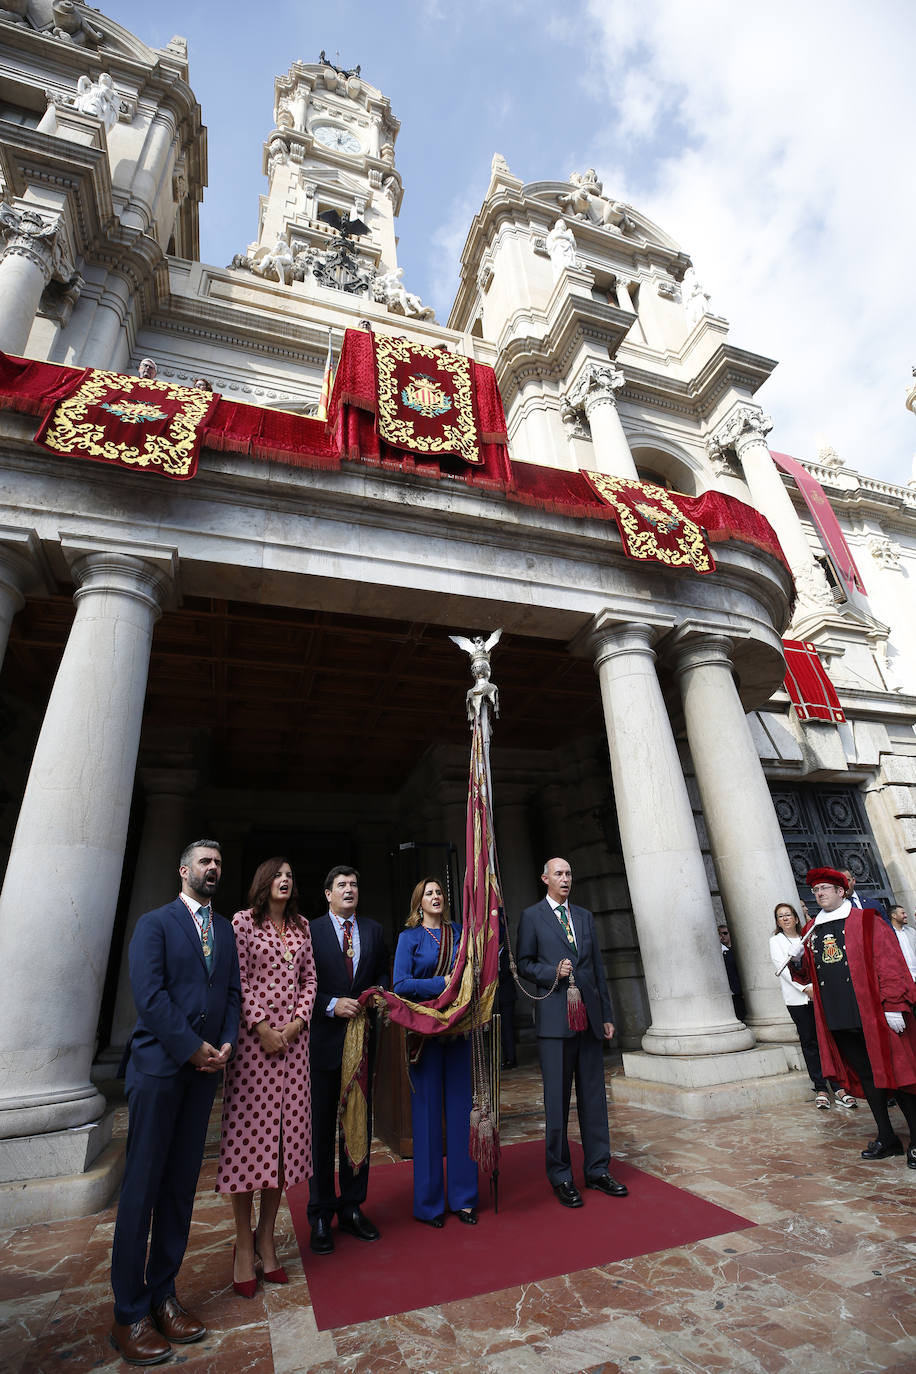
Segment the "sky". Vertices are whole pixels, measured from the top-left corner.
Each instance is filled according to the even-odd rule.
[[[914,240],[916,189],[911,157],[916,114],[913,0],[772,0],[753,6],[729,0],[392,0],[384,5],[358,0],[273,0],[263,8],[206,0],[103,0],[101,9],[155,48],[179,33],[189,42],[190,79],[208,128],[209,184],[201,211],[201,258],[223,266],[255,236],[263,141],[272,128],[273,80],[295,60],[316,61],[321,48],[343,68],[361,64],[363,77],[386,94],[402,126],[395,153],[406,191],[397,227],[405,284],[446,320],[457,284],[461,247],[488,185],[492,154],[499,151],[523,182],[563,179],[594,165],[609,195],[637,206],[689,252],[714,310],[730,320],[732,344],[779,361],[757,398],[774,420],[770,446],[809,460],[829,444],[847,464],[870,475],[905,484],[914,473],[916,419],[903,402],[916,360]]]

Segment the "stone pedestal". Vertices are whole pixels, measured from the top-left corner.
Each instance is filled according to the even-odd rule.
[[[736,1020],[721,954],[707,878],[687,790],[657,675],[652,644],[657,631],[648,623],[619,623],[599,616],[590,635],[601,688],[621,842],[653,1023],[641,1043],[650,1055],[706,1056],[748,1049],[755,1043],[752,1032]]]
[[[687,733],[716,870],[726,909],[748,1014],[746,1020],[758,1040],[794,1041],[795,1032],[773,971],[767,942],[774,929],[773,910],[778,901],[795,903],[795,881],[769,791],[734,680],[731,657],[734,643],[726,634],[681,627],[676,648],[677,675],[684,707]]]
[[[34,755],[0,899],[0,967],[4,972],[4,993],[0,1005],[0,1139],[59,1133],[100,1119],[105,1101],[88,1080],[121,871],[154,623],[171,584],[172,556],[146,557],[63,544],[72,559],[76,614],[53,688]]]
[[[691,1119],[714,1119],[805,1102],[811,1098],[810,1083],[806,1072],[790,1072],[796,1065],[788,1061],[783,1047],[773,1045],[734,1054],[662,1058],[642,1053],[623,1053],[624,1078],[613,1078],[612,1097],[615,1103],[643,1107]]]

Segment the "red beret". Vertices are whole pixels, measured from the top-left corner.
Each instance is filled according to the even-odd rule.
[[[813,868],[807,873],[806,880],[807,884],[813,888],[816,884],[823,883],[834,885],[845,892],[847,888],[847,881],[844,875],[840,871],[830,868]]]

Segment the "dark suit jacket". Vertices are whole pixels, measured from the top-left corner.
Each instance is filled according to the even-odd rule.
[[[596,1038],[604,1040],[603,1023],[614,1019],[592,913],[586,909],[571,905],[569,909],[579,951],[572,950],[552,909],[545,899],[522,912],[518,933],[516,959],[519,974],[534,983],[541,994],[553,984],[558,963],[565,958],[571,959],[575,979],[587,1011],[590,1027]],[[568,1037],[574,1034],[568,1025],[567,1006],[568,979],[563,978],[550,996],[534,1004],[536,1031],[542,1037]]]
[[[341,1067],[347,1018],[328,1016],[327,1007],[332,998],[357,997],[369,988],[376,986],[389,987],[388,954],[381,926],[373,920],[357,916],[356,923],[359,935],[360,955],[355,977],[351,982],[347,972],[346,962],[330,914],[326,914],[309,922],[318,979],[317,994],[310,1027],[310,1055],[312,1068],[328,1070]]]
[[[229,921],[213,913],[213,969],[208,972],[195,922],[183,901],[177,899],[140,917],[128,950],[131,984],[139,1016],[121,1066],[125,1065],[129,1055],[139,1071],[158,1077],[174,1076],[205,1041],[219,1049],[225,1042],[236,1046],[241,1002],[240,975],[234,931]]]

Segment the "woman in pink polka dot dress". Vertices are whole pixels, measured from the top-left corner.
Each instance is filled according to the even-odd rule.
[[[308,925],[298,912],[298,895],[290,865],[284,858],[271,858],[257,868],[249,894],[250,908],[233,917],[241,973],[242,1011],[237,1053],[226,1069],[217,1191],[231,1194],[236,1233],[233,1275],[234,1290],[245,1298],[254,1296],[260,1266],[265,1280],[285,1284],[288,1278],[276,1256],[274,1231],[283,1186],[307,1181],[311,1174],[311,1112],[309,1066],[309,1026],[318,983]],[[262,1190],[256,1232],[252,1230],[253,1191]]]

